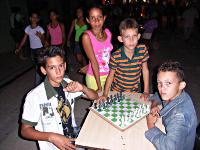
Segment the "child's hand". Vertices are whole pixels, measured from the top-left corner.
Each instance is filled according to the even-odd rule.
[[[97,103],[98,106],[99,104],[104,102],[105,100],[106,102],[107,96],[101,95],[103,96],[101,96],[94,102]]]
[[[15,51],[16,56],[18,53],[19,55],[20,50],[18,47]]]
[[[41,32],[37,31],[36,32],[36,36],[38,36],[41,40],[42,36]]]
[[[45,41],[44,43],[44,47],[47,48],[49,45],[48,41]]]
[[[150,129],[156,126],[155,125],[155,124],[158,118],[156,115],[154,117],[153,114],[149,113],[151,114],[147,115],[146,119],[147,121],[147,125],[148,129]]]
[[[97,93],[101,93],[102,91],[102,87],[99,87],[96,91]]]
[[[55,133],[50,133],[48,140],[48,141],[52,143],[58,148],[62,150],[73,150],[75,149],[75,145],[72,144],[75,139],[71,139],[59,134]]]
[[[69,83],[68,84],[63,90],[69,92],[78,92],[83,91],[84,86],[78,82],[77,81],[73,81]]]
[[[159,116],[160,110],[157,106],[153,107],[151,109],[151,114],[154,116],[161,117]]]
[[[145,100],[143,101],[146,101],[148,98],[150,96],[148,95],[150,94],[145,92],[141,94],[140,98]]]

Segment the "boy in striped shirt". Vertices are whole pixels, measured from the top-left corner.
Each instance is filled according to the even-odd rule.
[[[108,76],[106,82],[103,94],[99,99],[100,101],[106,99],[108,96],[109,90],[119,92],[129,92],[133,93],[136,92],[141,92],[140,89],[141,89],[141,85],[140,81],[141,75],[143,76],[144,88],[143,94],[141,96],[146,100],[149,95],[149,72],[147,60],[148,60],[149,56],[148,52],[145,45],[138,45],[138,39],[139,41],[141,35],[138,32],[138,26],[137,22],[133,19],[131,18],[127,18],[121,22],[119,28],[120,32],[120,36],[118,36],[118,40],[123,43],[123,46],[117,50],[113,53],[110,59],[109,68],[110,66],[110,71]]]

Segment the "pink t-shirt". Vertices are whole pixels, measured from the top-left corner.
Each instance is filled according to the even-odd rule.
[[[62,42],[62,31],[59,23],[55,28],[52,28],[50,24],[48,27],[48,30],[50,35],[51,41],[51,45],[58,45],[62,44],[63,40]]]
[[[89,30],[86,31],[88,34],[90,38],[92,45],[95,56],[97,61],[99,65],[99,68],[100,76],[108,75],[109,71],[109,65],[110,55],[113,48],[113,46],[111,42],[111,34],[109,30],[107,29],[105,29],[105,32],[107,36],[107,38],[106,40],[102,42],[97,40],[93,33]],[[93,70],[91,66],[91,62],[89,62],[88,71],[87,69],[87,74],[94,76],[93,75]]]

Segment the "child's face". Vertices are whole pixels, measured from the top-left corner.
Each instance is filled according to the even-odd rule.
[[[126,29],[122,31],[121,36],[118,36],[118,40],[121,42],[123,42],[125,49],[130,50],[134,50],[138,43],[139,37],[140,39],[140,34],[138,34],[138,30],[137,29],[129,28],[131,29]]]
[[[50,19],[52,20],[56,20],[58,16],[55,12],[50,12]]]
[[[50,83],[53,87],[59,87],[62,80],[63,80],[65,72],[66,66],[66,64],[63,59],[59,56],[55,56],[55,57],[48,58],[46,63],[46,67],[41,67],[41,70],[44,75],[47,75],[48,79]]]
[[[180,82],[177,76],[176,72],[167,71],[165,72],[160,71],[157,76],[157,85],[161,98],[166,101],[170,101],[174,99],[181,94],[182,90],[185,88],[186,84],[184,81]]]
[[[106,18],[107,17],[103,16],[102,10],[98,8],[92,8],[89,12],[89,17],[87,18],[87,22],[90,24],[92,29],[98,30],[102,30],[104,23],[104,22]]]
[[[38,24],[36,23],[40,20],[39,19],[38,15],[33,13],[30,18],[31,24]]]
[[[81,9],[77,9],[76,16],[77,14],[77,18],[82,18],[83,16],[83,10]]]

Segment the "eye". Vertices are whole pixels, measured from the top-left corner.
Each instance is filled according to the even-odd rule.
[[[95,17],[91,16],[90,15],[89,20],[94,21],[95,19]]]
[[[129,37],[131,36],[127,35],[123,37],[126,39],[131,38]]]
[[[55,66],[49,66],[50,71],[51,70],[54,70],[55,68]]]
[[[98,16],[97,19],[101,20],[102,18],[103,20],[103,16]]]
[[[173,83],[170,82],[165,82],[164,85],[168,87]]]
[[[60,68],[64,68],[64,64],[60,64],[59,67]]]

